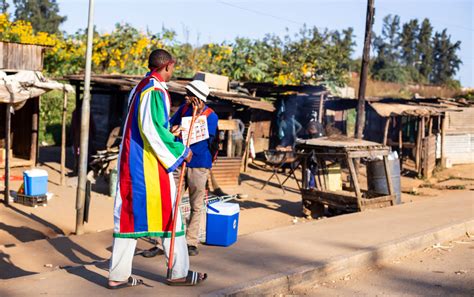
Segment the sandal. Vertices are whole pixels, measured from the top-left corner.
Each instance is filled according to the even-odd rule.
[[[152,249],[142,251],[141,254],[143,257],[148,258],[154,257],[158,255],[163,255],[164,253],[161,249],[155,246],[156,247],[150,248]]]
[[[119,289],[123,288],[139,286],[140,285],[144,285],[144,284],[143,280],[134,278],[135,277],[130,276],[128,279],[128,281],[121,284],[112,286],[108,284],[107,283],[107,288],[110,289]]]
[[[188,255],[191,256],[197,256],[199,253],[199,251],[197,247],[195,246],[188,245]]]
[[[207,274],[205,273],[202,274],[198,272],[189,271],[187,276],[184,281],[174,281],[169,279],[167,280],[167,284],[171,286],[193,286],[197,285],[201,283],[207,279]]]

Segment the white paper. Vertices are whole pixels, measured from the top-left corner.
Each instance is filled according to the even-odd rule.
[[[193,132],[191,136],[191,139],[190,144],[192,144],[205,140],[209,138],[209,134],[207,122],[207,117],[203,115],[200,115],[196,120],[193,127]],[[181,122],[183,130],[182,134],[183,141],[186,145],[190,128],[192,117],[183,117]]]

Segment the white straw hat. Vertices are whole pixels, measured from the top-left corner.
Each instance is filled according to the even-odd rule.
[[[209,87],[208,86],[204,81],[198,80],[192,80],[185,88],[192,93],[198,98],[205,102],[207,101],[207,96],[209,95],[210,91]]]

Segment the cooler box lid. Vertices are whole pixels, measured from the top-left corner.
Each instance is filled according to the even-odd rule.
[[[207,214],[230,216],[231,216],[240,212],[240,209],[239,204],[235,203],[221,202],[217,202],[215,203],[209,204],[207,208]]]
[[[32,170],[28,170],[24,171],[24,175],[25,175],[29,177],[46,177],[48,176],[48,172],[46,170],[38,169],[30,169]]]

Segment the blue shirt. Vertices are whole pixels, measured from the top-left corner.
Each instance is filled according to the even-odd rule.
[[[207,118],[207,122],[209,134],[209,139],[198,142],[191,145],[190,148],[193,153],[192,160],[186,165],[190,168],[212,168],[212,157],[210,150],[210,145],[213,141],[216,136],[218,124],[218,117],[215,112],[211,112]],[[188,108],[182,116],[182,111],[185,105],[179,106],[179,108],[170,120],[171,126],[181,125],[181,121],[182,117],[192,116],[192,108]],[[209,108],[205,106],[202,113]]]

